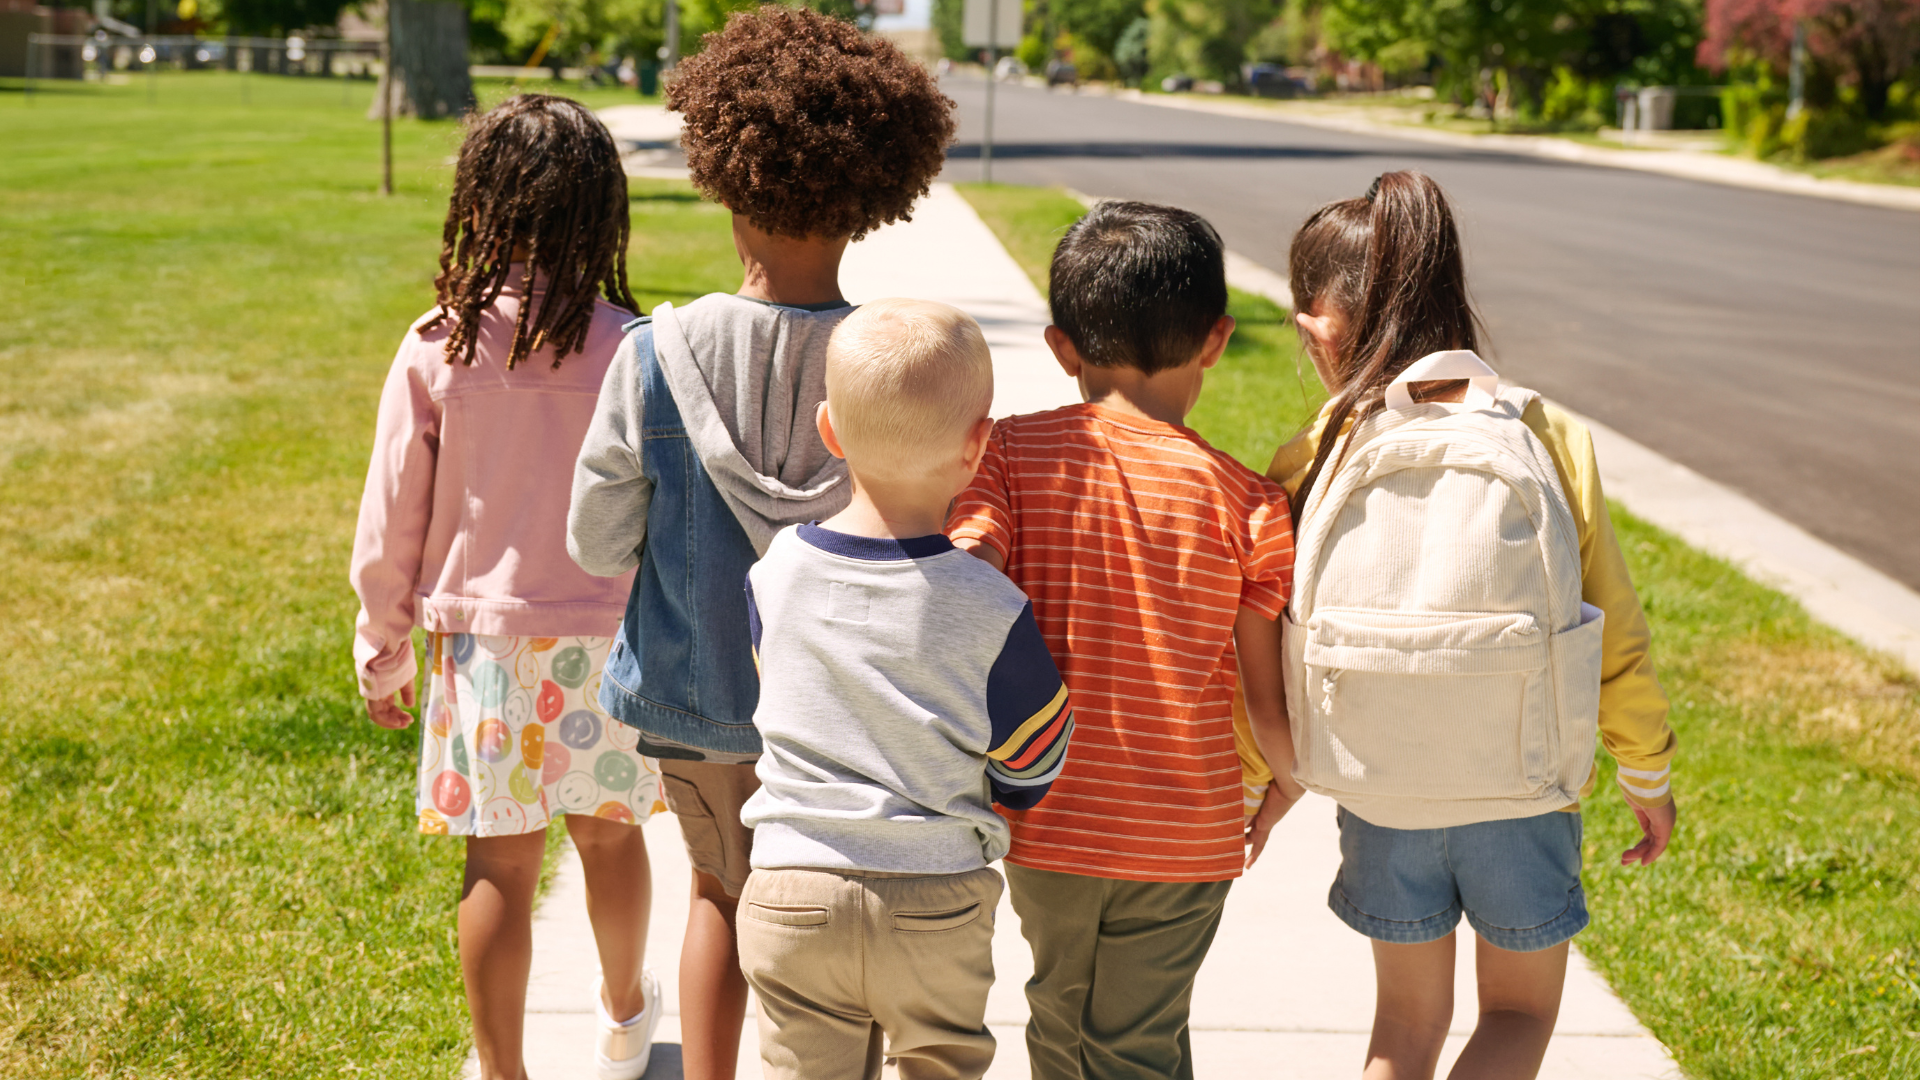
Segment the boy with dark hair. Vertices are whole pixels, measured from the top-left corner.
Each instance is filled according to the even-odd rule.
[[[839,290],[838,269],[846,244],[891,221],[904,220],[938,173],[953,133],[952,106],[927,72],[888,42],[808,10],[772,5],[733,15],[680,70],[667,102],[686,117],[682,140],[694,185],[733,213],[733,238],[745,271],[738,294],[711,294],[680,308],[666,303],[635,324],[610,368],[574,476],[568,548],[583,569],[609,576],[639,569],[597,699],[612,718],[639,731],[639,752],[661,760],[664,801],[679,819],[695,874],[679,983],[685,1072],[689,1080],[732,1078],[747,995],[737,953],[733,919],[748,870],[752,836],[739,810],[758,785],[752,768],[763,747],[752,720],[759,694],[741,582],[780,528],[831,516],[846,506],[850,491],[845,465],[826,450],[815,427],[815,408],[823,401],[826,340],[851,309]]]
[[[1210,446],[1182,423],[1231,336],[1221,241],[1207,221],[1180,209],[1139,203],[1104,203],[1069,230],[1052,257],[1048,343],[1065,372],[1080,383],[1084,404],[999,421],[976,479],[957,501],[947,530],[956,543],[1000,568],[1032,599],[1037,622],[1075,698],[1077,728],[1072,751],[1044,806],[1014,813],[1006,872],[1015,910],[1035,958],[1027,1039],[1035,1080],[1192,1077],[1187,1024],[1193,980],[1217,929],[1228,889],[1300,792],[1290,777],[1291,743],[1282,706],[1278,617],[1288,598],[1293,550],[1290,513],[1283,489]],[[1242,797],[1243,754],[1233,714],[1237,686],[1261,754],[1245,750],[1249,774],[1277,773],[1249,827]]]

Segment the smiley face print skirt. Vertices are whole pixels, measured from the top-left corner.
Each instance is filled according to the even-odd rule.
[[[603,713],[597,697],[611,638],[568,637],[542,638],[429,633],[429,675],[419,764],[416,802],[420,832],[461,836],[507,836],[544,830],[556,814],[585,814],[638,825],[661,808],[658,763],[636,753],[637,733]]]

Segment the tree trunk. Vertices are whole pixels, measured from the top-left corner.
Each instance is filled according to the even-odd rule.
[[[466,8],[449,0],[386,0],[391,36],[391,56],[387,71],[383,73],[368,118],[381,116],[381,94],[391,95],[393,115],[426,118],[457,116],[475,107],[475,97],[468,71],[468,24]]]

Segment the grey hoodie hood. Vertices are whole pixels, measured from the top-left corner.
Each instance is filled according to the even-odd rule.
[[[844,463],[826,450],[816,430],[816,408],[825,398],[826,347],[831,333],[854,308],[847,306],[819,312],[761,303],[734,295],[714,293],[679,308],[663,303],[653,313],[654,343],[659,362],[696,454],[758,553],[764,555],[775,533],[787,526],[826,518],[846,507],[852,486]]]

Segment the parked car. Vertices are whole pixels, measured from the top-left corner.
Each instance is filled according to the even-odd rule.
[[[1077,68],[1073,63],[1056,58],[1048,62],[1045,68],[1046,82],[1049,88],[1060,85],[1077,86]]]
[[[1192,76],[1181,73],[1167,75],[1161,82],[1161,90],[1167,93],[1186,92],[1193,90],[1194,82]]]
[[[1245,65],[1242,70],[1243,79],[1250,94],[1261,97],[1288,99],[1308,95],[1309,89],[1303,81],[1289,75],[1283,67],[1269,63]]]
[[[1011,56],[1004,56],[999,59],[994,69],[995,77],[1002,81],[1018,78],[1027,74],[1027,67],[1016,58]]]

